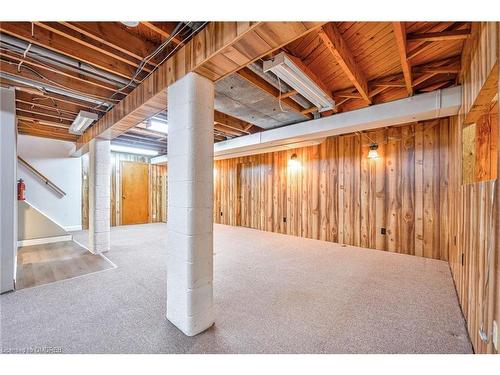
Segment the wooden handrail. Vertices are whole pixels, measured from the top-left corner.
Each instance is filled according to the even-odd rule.
[[[54,183],[36,169],[30,164],[19,156],[18,155],[18,160],[31,172],[37,177],[44,182],[47,186],[51,188],[56,192],[62,197],[66,195],[66,193]]]

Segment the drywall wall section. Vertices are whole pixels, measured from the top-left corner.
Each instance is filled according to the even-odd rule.
[[[18,136],[18,155],[25,160],[64,191],[66,195],[62,197],[54,191],[24,166],[18,163],[18,178],[22,178],[26,185],[26,200],[34,207],[66,230],[81,230],[81,189],[82,183],[81,160],[70,156],[74,149],[74,144],[70,142],[23,135]]]
[[[46,238],[50,237],[63,236],[68,233],[56,223],[32,206],[26,201],[18,201],[18,241],[34,239]]]
[[[17,247],[16,243],[17,239],[16,233],[17,229],[16,180],[16,138],[15,101],[15,91],[12,89],[0,88],[0,164],[1,168],[0,173],[0,243],[1,267],[0,292],[2,293],[10,291],[14,289],[15,268]]]

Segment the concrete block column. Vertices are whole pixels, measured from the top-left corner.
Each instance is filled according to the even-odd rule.
[[[195,335],[210,327],[214,322],[212,281],[213,277],[213,142],[214,82],[196,73],[190,73],[168,88],[168,206],[167,299],[167,318],[184,333],[189,336]]]
[[[96,254],[106,252],[110,250],[110,189],[111,167],[110,140],[94,139],[89,144],[89,244],[90,251]]]

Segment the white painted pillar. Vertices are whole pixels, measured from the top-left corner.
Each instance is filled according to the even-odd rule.
[[[168,193],[167,286],[167,318],[188,336],[196,335],[214,324],[213,299],[213,157],[213,136],[214,86],[213,82],[196,73],[190,73],[168,88]]]
[[[17,251],[17,134],[15,113],[15,89],[0,88],[0,200],[0,263],[1,267],[0,272],[1,276],[0,281],[0,293],[11,291],[14,289],[14,285]]]
[[[89,144],[89,250],[95,254],[110,251],[110,190],[111,168],[110,140],[94,139]]]

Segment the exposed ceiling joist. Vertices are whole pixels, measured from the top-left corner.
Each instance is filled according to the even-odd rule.
[[[321,39],[349,79],[357,89],[361,96],[366,102],[371,103],[368,90],[368,81],[356,62],[350,50],[342,36],[333,23],[328,23],[318,32]]]
[[[45,92],[43,93],[37,90],[30,88],[17,86],[13,83],[9,82],[10,86],[16,87],[16,99],[49,106],[68,112],[78,113],[80,110],[84,110],[98,113],[104,110],[94,109],[95,105],[91,103],[84,102],[58,94]]]
[[[221,124],[229,128],[237,131],[240,133],[250,134],[264,130],[257,126],[243,120],[237,118],[233,116],[214,110],[214,122]]]
[[[128,32],[124,25],[123,27],[115,22],[59,22],[63,25],[74,30],[75,31],[126,54],[138,60],[142,60],[148,55],[155,50],[157,46],[153,43],[132,33]]]
[[[23,134],[41,137],[75,142],[78,136],[68,133],[66,128],[55,127],[38,123],[33,122],[30,120],[19,119],[18,124],[18,133]]]
[[[407,35],[407,42],[426,42],[447,41],[462,40],[466,39],[470,37],[470,30],[451,30],[449,31],[436,32],[420,33],[411,33]]]
[[[58,111],[53,108],[41,107],[30,103],[22,102],[16,99],[16,109],[21,111],[48,116],[49,117],[53,117],[55,122],[58,119],[64,120],[73,121],[76,116],[75,114],[59,111]]]
[[[404,78],[406,86],[407,91],[409,96],[413,95],[412,75],[410,62],[408,61],[407,54],[406,31],[404,22],[393,22],[393,28],[402,68]]]
[[[67,129],[71,124],[73,120],[63,119],[59,117],[55,117],[52,115],[42,114],[35,111],[28,110],[16,109],[18,119],[30,120],[35,121],[39,121],[47,125],[57,127],[63,127]]]
[[[55,73],[49,70],[42,70],[39,68],[34,69],[23,65],[19,66],[16,62],[7,60],[2,57],[0,61],[0,71],[7,73],[13,76],[21,77],[41,84],[41,85],[61,88],[67,91],[72,91],[82,96],[87,96],[102,101],[109,101],[109,96],[113,95],[113,91],[90,85],[78,79],[65,76]]]
[[[410,60],[421,54],[434,44],[433,42],[429,41],[414,41],[411,43],[413,48],[409,48],[407,55],[408,60]],[[467,22],[459,22],[448,24],[450,23],[442,22],[434,26],[426,32],[437,32],[448,31],[459,30],[464,27],[469,27]]]
[[[94,137],[106,135],[111,140],[127,130],[165,108],[167,87],[186,75],[193,71],[210,79],[216,81],[236,71],[267,54],[302,36],[323,24],[322,22],[210,22],[197,34],[161,65],[126,97],[109,111],[80,137],[77,146],[77,152]]]
[[[165,40],[169,38],[173,35],[175,27],[171,27],[169,24],[154,22],[144,22],[143,20],[142,24],[151,30],[161,35]],[[172,40],[176,45],[182,44],[182,41],[179,36],[175,35],[174,36]]]
[[[94,38],[90,37],[85,33],[81,33],[61,23],[53,22],[34,22],[35,25],[53,33],[61,36],[76,44],[95,51],[101,54],[108,56],[113,59],[129,65],[136,68],[140,62],[140,59],[133,57],[129,54],[117,49]],[[143,68],[145,72],[150,72],[153,67],[151,65],[147,65]]]
[[[38,26],[34,25],[32,34],[32,26],[31,22],[0,22],[0,32],[10,35],[53,51],[70,57],[103,70],[120,76],[129,79],[134,75],[135,67],[121,61],[109,58],[109,57],[89,48],[82,48],[81,46],[69,41],[66,37],[50,31]]]
[[[119,87],[82,74],[60,66],[57,67],[46,63],[42,63],[29,57],[26,57],[21,54],[17,54],[12,52],[2,51],[0,54],[1,60],[17,62],[17,64],[26,65],[45,76],[44,72],[48,72],[55,73],[62,76],[61,78],[79,81],[84,84],[87,84],[102,89],[108,96],[118,91]],[[127,88],[116,94],[117,98],[120,98],[131,91],[131,88]],[[55,76],[57,80],[57,76],[53,75],[54,78]]]

